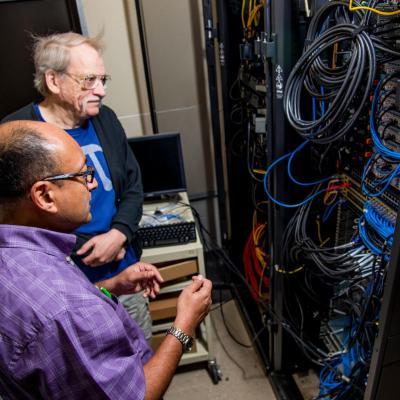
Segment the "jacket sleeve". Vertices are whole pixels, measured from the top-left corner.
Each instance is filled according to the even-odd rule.
[[[38,121],[40,120],[38,116],[37,116],[35,112],[33,103],[31,103],[10,114],[4,117],[0,122],[1,123],[18,120],[29,120]]]
[[[112,227],[119,230],[127,236],[128,242],[131,242],[133,235],[138,230],[138,225],[142,215],[143,191],[140,168],[136,160],[125,139],[124,151],[125,159],[124,164],[126,168],[124,182],[124,186],[121,191],[121,195],[116,199],[117,205],[117,211],[112,222]]]
[[[108,107],[104,110],[108,116],[102,121],[107,121],[107,125],[112,126],[111,132],[107,132],[107,139],[112,141],[108,144],[113,148],[110,158],[109,165],[115,186],[117,211],[113,218],[111,227],[120,230],[127,238],[127,242],[131,242],[134,235],[138,229],[138,225],[142,215],[143,191],[140,168],[134,155],[128,144],[125,132],[115,113]]]

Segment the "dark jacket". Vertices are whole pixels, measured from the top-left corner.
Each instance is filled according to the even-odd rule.
[[[112,181],[116,196],[116,207],[117,211],[113,218],[111,228],[119,229],[127,238],[127,243],[131,242],[137,256],[140,258],[142,251],[138,240],[135,234],[142,215],[143,191],[140,170],[137,162],[127,142],[125,133],[115,113],[108,106],[102,106],[98,115],[92,118],[93,123],[105,156],[110,172]],[[17,120],[40,120],[36,114],[32,103],[5,117],[1,122]],[[94,235],[82,234],[79,233],[75,250],[79,248]]]

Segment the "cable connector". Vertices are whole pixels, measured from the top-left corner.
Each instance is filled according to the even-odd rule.
[[[351,381],[351,379],[347,376],[343,374],[341,376],[340,374],[340,379],[343,381],[347,383],[350,383]]]
[[[276,51],[275,34],[271,34],[271,38],[268,38],[266,33],[262,32],[260,37],[259,37],[255,40],[254,49],[255,54],[260,57],[273,59],[276,55]]]

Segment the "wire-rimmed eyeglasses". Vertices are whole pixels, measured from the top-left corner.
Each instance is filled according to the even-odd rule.
[[[66,72],[63,73],[68,76],[74,80],[78,83],[81,84],[82,89],[89,90],[96,88],[100,82],[103,86],[105,89],[107,85],[107,82],[111,80],[111,76],[109,75],[103,75],[89,74],[83,75],[73,74]]]

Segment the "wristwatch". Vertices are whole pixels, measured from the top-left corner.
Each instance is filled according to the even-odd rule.
[[[183,348],[183,352],[190,352],[192,348],[193,344],[193,338],[190,336],[186,334],[180,329],[174,326],[171,326],[166,333],[166,335],[170,334],[177,338],[181,343]]]

